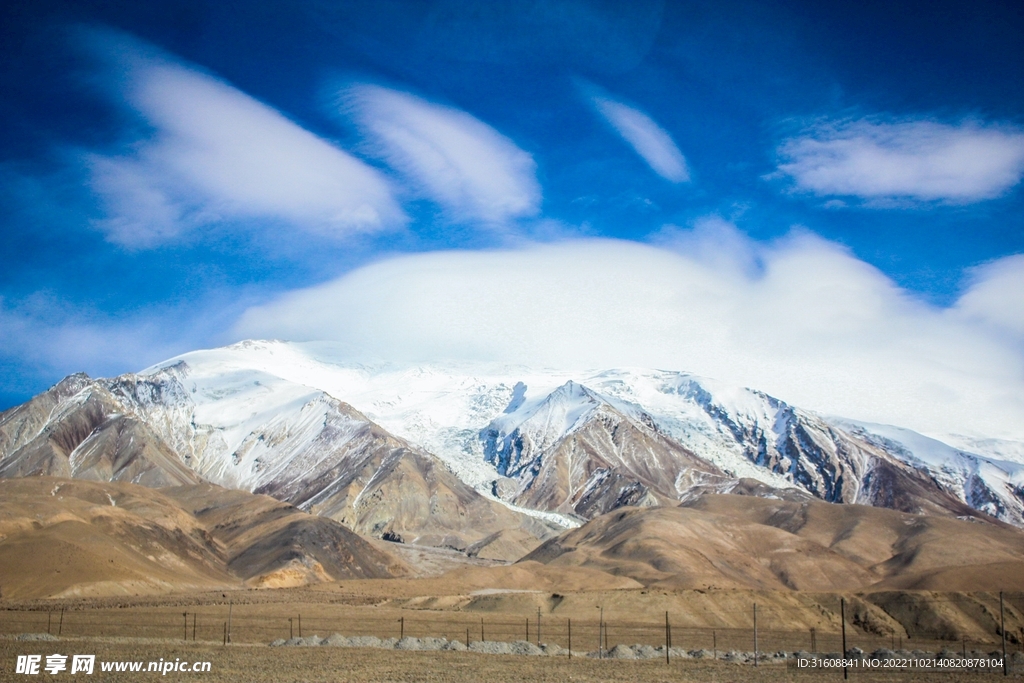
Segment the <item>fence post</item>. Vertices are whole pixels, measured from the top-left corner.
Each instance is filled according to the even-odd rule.
[[[999,595],[1000,601],[1000,629],[1002,641],[1002,654],[1003,672],[1004,676],[1009,676],[1008,663],[1006,657],[1006,640],[1004,614],[1003,593],[1001,590]]]
[[[525,620],[526,643],[527,642],[529,642],[529,620],[528,616]]]
[[[302,638],[302,629],[301,614],[298,614],[298,627],[299,637]]]
[[[48,619],[47,620],[47,634],[51,633],[51,613],[48,609],[47,615]]]
[[[196,631],[197,613],[193,612],[193,621],[192,634],[193,638],[192,639],[194,643],[196,640]]]
[[[59,637],[62,633],[62,628],[65,608],[63,606],[61,609],[58,630],[58,635]]]
[[[671,636],[669,617],[669,612],[665,611],[665,640],[666,646],[665,650],[666,660],[666,664],[670,664]]]
[[[712,633],[713,637],[713,659],[717,661],[717,637],[716,632],[714,629]]]
[[[224,622],[223,627],[223,646],[227,646],[226,645],[228,641],[228,622]]]
[[[572,656],[571,639],[571,618],[568,618],[567,622],[568,630],[568,657],[570,660]]]
[[[541,643],[541,609],[542,608],[538,607],[537,614],[537,641],[539,647]]]
[[[188,618],[187,620],[188,613],[184,611],[183,615],[184,621],[184,630],[183,637],[184,641],[188,642]]]
[[[225,644],[231,640],[231,628],[232,616],[233,600],[229,600],[229,610],[228,619],[226,623],[226,629]]]
[[[290,639],[294,639],[294,619],[292,618],[288,618],[289,624],[289,635]]]
[[[485,618],[481,617],[481,629],[480,627],[481,633],[481,641],[485,641],[484,624],[484,619]]]
[[[846,637],[845,610],[845,598],[841,598],[841,623],[842,645],[842,653],[844,680],[848,680],[848,669],[846,659],[847,648]]]
[[[758,640],[757,617],[757,606],[755,601],[753,608],[753,618],[754,652],[754,666],[758,667]]]
[[[400,639],[404,639],[404,616],[401,616],[399,622],[400,620]]]

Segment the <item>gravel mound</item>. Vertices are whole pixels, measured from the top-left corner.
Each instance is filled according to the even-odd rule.
[[[445,649],[449,642],[444,638],[424,637],[426,638],[404,637],[394,645],[394,649],[420,651],[431,650],[433,651]]]
[[[476,641],[471,644],[468,649],[474,652],[480,652],[490,654],[507,654],[535,656],[544,654],[544,650],[532,643],[524,641],[509,642],[489,641]]]
[[[454,640],[455,641],[450,641],[441,649],[452,651],[465,651],[468,649],[467,646],[460,641]]]
[[[637,659],[655,659],[664,657],[664,647],[658,648],[648,645],[635,645],[631,647]]]
[[[298,646],[302,647],[315,646],[319,646],[324,641],[318,636],[315,635],[301,638],[298,637],[294,637],[287,640],[276,640],[270,645],[279,646]]]
[[[350,639],[340,634],[334,633],[321,642],[321,646],[340,647],[351,647]]]
[[[534,656],[543,655],[544,653],[543,649],[532,643],[525,641],[518,641],[511,643],[513,654]]]
[[[693,650],[688,653],[691,658],[698,659],[710,659],[714,658],[715,654],[714,650],[704,649],[697,650]]]
[[[272,641],[269,645],[272,647],[277,647],[282,646],[286,644],[286,641],[283,639],[279,639]]]
[[[495,641],[475,641],[469,645],[468,650],[472,652],[479,652],[489,654],[511,654],[510,643]]]
[[[17,636],[15,640],[22,641],[58,641],[57,637],[48,633],[22,633]]]
[[[375,636],[353,636],[348,638],[349,647],[384,647],[383,641]]]
[[[753,659],[751,654],[735,651],[727,651],[721,659],[728,662],[740,663]]]
[[[615,659],[636,659],[636,655],[630,647],[622,644],[618,644],[607,653],[607,657]]]

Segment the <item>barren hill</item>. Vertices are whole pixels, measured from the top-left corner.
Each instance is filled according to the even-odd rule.
[[[383,578],[405,574],[402,564],[334,521],[309,515],[271,498],[204,485],[154,490],[126,483],[93,482],[46,477],[0,480],[0,589],[6,598],[133,594],[234,587],[299,585],[316,581],[351,578]]]
[[[684,506],[617,510],[543,544],[524,558],[558,566],[584,566],[636,579],[646,585],[677,588],[725,587],[827,591],[878,590],[893,588],[948,590],[1024,589],[1024,532],[1008,525],[908,514],[869,506],[832,504],[812,500],[797,502],[733,495],[708,494]]]

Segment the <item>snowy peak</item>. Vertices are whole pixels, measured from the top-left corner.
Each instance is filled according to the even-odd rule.
[[[599,395],[582,385],[570,380],[539,400],[531,401],[519,400],[517,407],[515,398],[503,414],[496,418],[481,432],[486,460],[494,464],[499,474],[510,477],[517,476],[524,467],[528,467],[534,455],[549,450],[583,425],[608,403]],[[525,392],[526,385],[519,381],[516,386],[522,386]]]
[[[658,432],[654,419],[638,407],[608,398],[580,383],[569,380],[539,400],[521,402],[515,410],[507,411],[496,418],[481,432],[485,457],[494,464],[499,474],[514,480],[514,485],[496,486],[496,493],[521,505],[590,517],[624,505],[651,505],[674,501],[695,485],[725,479],[720,470]]]

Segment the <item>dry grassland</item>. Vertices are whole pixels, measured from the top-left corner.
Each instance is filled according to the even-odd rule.
[[[165,680],[200,680],[206,683],[322,683],[361,682],[500,683],[526,681],[558,683],[583,682],[633,683],[640,681],[655,683],[669,681],[710,683],[761,682],[811,683],[843,680],[841,671],[823,673],[796,670],[784,665],[754,667],[720,662],[685,660],[666,665],[663,661],[623,661],[504,656],[453,652],[409,652],[366,649],[314,648],[276,648],[236,645],[226,647],[200,643],[186,645],[169,641],[129,642],[89,639],[75,639],[52,643],[29,643],[0,640],[0,682],[28,680],[32,678],[12,673],[17,654],[85,653],[97,655],[97,661],[176,659],[212,662],[211,673],[200,674],[168,673]],[[934,681],[938,683],[977,683],[1004,680],[1001,673],[861,673],[850,676],[856,683],[902,683],[906,681]],[[159,674],[98,673],[91,679],[115,682],[152,679]],[[43,674],[38,678],[50,680],[57,678]]]

